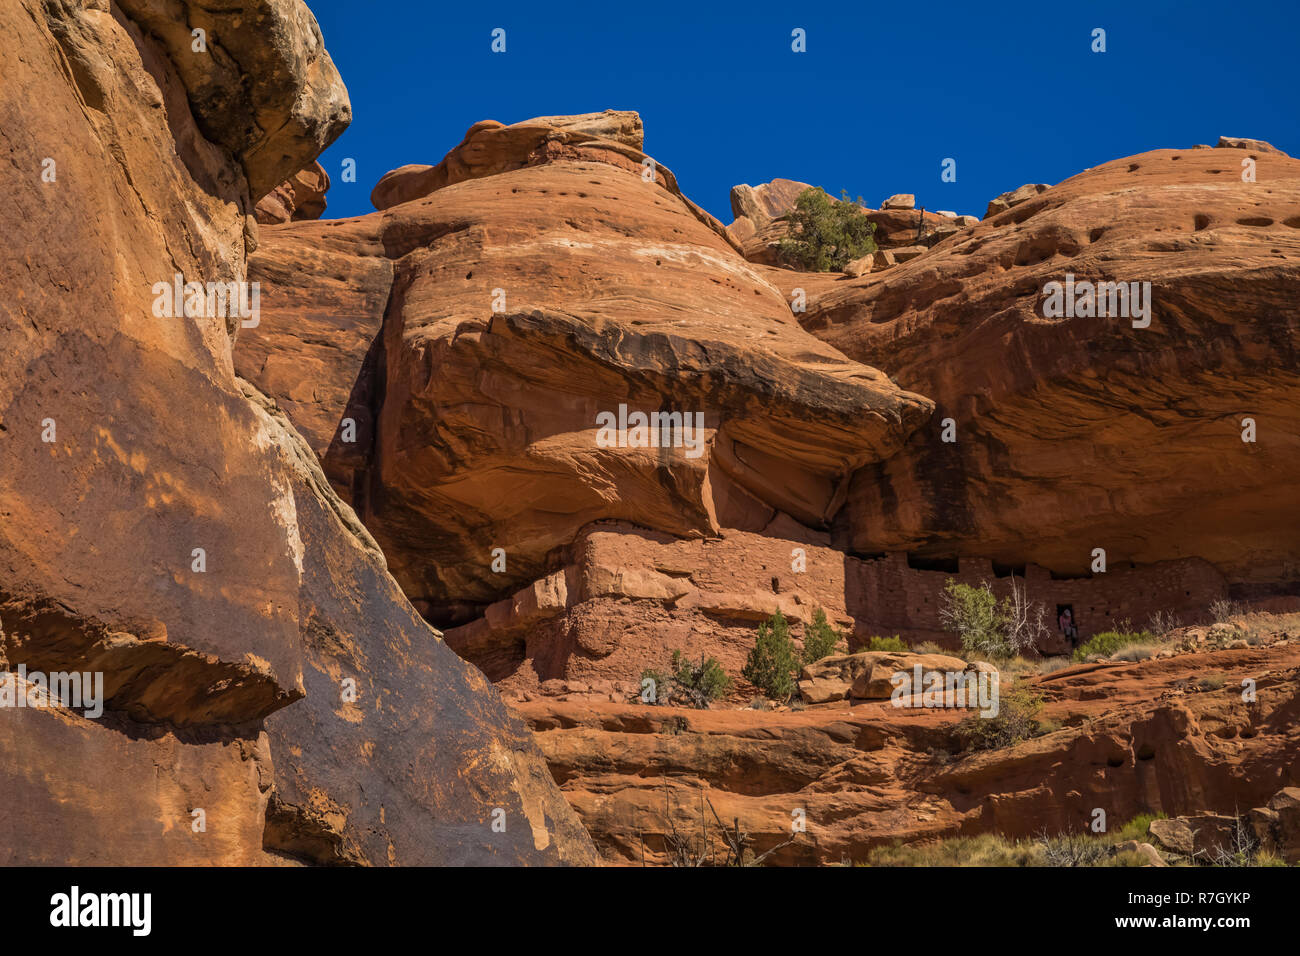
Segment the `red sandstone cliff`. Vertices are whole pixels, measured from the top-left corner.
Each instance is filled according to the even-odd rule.
[[[851,550],[916,552],[929,557],[979,556],[1010,564],[1037,563],[1060,573],[1087,574],[1093,548],[1104,548],[1112,565],[1200,557],[1212,563],[1243,593],[1262,593],[1297,582],[1300,532],[1287,476],[1300,468],[1300,352],[1300,162],[1276,151],[1210,148],[1155,151],[1093,167],[963,231],[894,270],[844,282],[815,295],[801,323],[849,356],[885,369],[899,384],[936,401],[936,414],[902,454],[857,473],[836,539]],[[1136,329],[1128,318],[1045,318],[1044,287],[1069,273],[1080,279],[1151,283],[1150,326]],[[1242,182],[1242,158],[1257,159],[1256,182]],[[1242,442],[1244,418],[1255,422],[1256,441]],[[944,419],[954,423],[956,442],[943,443]]]
[[[892,840],[1072,827],[1099,805],[1115,816],[1261,806],[1296,779],[1295,637],[1279,624],[1253,644],[1190,648],[1135,665],[1111,661],[1028,677],[1061,729],[996,753],[952,755],[957,712],[900,712],[848,692],[860,656],[805,675],[807,712],[749,710],[743,681],[716,712],[630,704],[640,674],[679,650],[739,673],[759,622],[779,608],[800,628],[819,607],[858,644],[873,634],[952,643],[938,616],[945,581],[1024,583],[1034,601],[1074,608],[1085,635],[1162,611],[1195,621],[1218,598],[1292,591],[1298,578],[1293,498],[1300,163],[1261,145],[1153,152],[997,197],[985,220],[916,211],[903,195],[870,212],[885,251],[842,276],[792,272],[771,253],[802,184],[782,181],[734,193],[737,222],[727,229],[683,195],[671,171],[646,154],[640,118],[630,110],[474,125],[440,163],[395,169],[374,187],[375,214],[321,223],[329,177],[314,159],[350,120],[346,92],[300,0],[243,0],[220,12],[183,4],[224,58],[182,57],[190,37],[153,4],[25,0],[0,16],[0,137],[22,179],[8,213],[21,247],[3,268],[0,452],[0,666],[103,671],[109,711],[100,723],[61,707],[0,712],[3,863],[578,863],[665,858],[666,824],[704,793],[769,849],[785,839],[795,809],[811,826],[776,862],[833,863]],[[1152,283],[1152,323],[1046,316],[1043,290],[1065,275]],[[154,287],[178,274],[197,281],[262,283],[264,322],[244,325],[236,315],[157,316]],[[685,415],[670,432],[602,431],[601,416]],[[1259,683],[1258,703],[1191,685],[1206,670]],[[1258,181],[1240,182],[1239,157],[1258,159]],[[1241,418],[1257,422],[1257,441],[1241,442]],[[809,294],[806,312],[790,311],[795,287]],[[221,825],[191,830],[196,808]]]
[[[62,705],[0,710],[0,863],[172,864],[589,862],[593,844],[557,790],[528,731],[475,669],[457,658],[412,608],[386,570],[383,554],[349,507],[332,492],[316,457],[275,404],[237,376],[232,358],[243,317],[225,310],[159,317],[156,283],[243,281],[257,233],[253,205],[338,136],[350,117],[347,94],[322,44],[315,20],[300,0],[240,0],[216,10],[189,2],[179,23],[157,3],[20,0],[0,8],[0,142],[9,170],[3,225],[13,247],[0,266],[0,629],[0,670],[103,673],[106,710],[98,721]],[[204,28],[212,57],[191,56],[191,26]],[[504,812],[505,832],[492,829],[497,810]]]

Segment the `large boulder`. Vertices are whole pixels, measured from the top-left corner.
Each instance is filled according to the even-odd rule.
[[[799,197],[804,191],[813,187],[806,183],[779,178],[755,187],[745,184],[733,186],[730,192],[730,200],[733,216],[738,220],[745,218],[751,221],[755,228],[761,228],[773,220],[781,218],[794,210]]]
[[[1021,205],[1050,188],[1047,184],[1026,184],[1014,190],[1003,193],[989,202],[984,218],[989,219],[1016,206]]]
[[[1239,149],[1257,152],[1277,153],[1285,155],[1282,151],[1265,141],[1256,139],[1221,136],[1215,148],[1226,148]]]
[[[123,11],[165,55],[184,86],[193,115],[206,138],[228,149],[242,164],[253,200],[260,199],[327,148],[350,125],[351,107],[346,88],[325,47],[315,16],[301,0],[240,0],[215,6],[198,0],[118,0]],[[203,49],[196,50],[196,31],[202,31]],[[54,0],[58,6],[73,6],[69,0]]]
[[[1290,864],[1300,863],[1300,787],[1290,786],[1278,791],[1269,801],[1267,806],[1251,810],[1248,816],[1254,836],[1262,850],[1275,854]]]
[[[536,117],[517,125],[529,125],[571,130],[622,143],[638,150],[644,149],[644,130],[640,116],[636,111],[607,109],[603,111],[583,114]]]
[[[430,175],[422,197],[352,221],[290,224],[265,235],[253,268],[267,279],[266,308],[278,316],[245,337],[235,358],[242,372],[272,396],[307,405],[308,389],[290,394],[267,371],[267,356],[298,354],[330,295],[365,309],[346,336],[346,357],[325,357],[317,370],[350,373],[309,391],[335,397],[301,424],[336,486],[353,485],[353,503],[381,544],[401,585],[423,611],[452,622],[462,602],[484,607],[556,569],[560,552],[592,521],[617,519],[680,536],[716,535],[720,528],[761,525],[776,508],[811,526],[826,526],[839,506],[838,490],[855,469],[891,454],[930,413],[926,399],[902,392],[877,370],[847,360],[800,329],[784,296],[739,256],[717,222],[681,195],[670,170],[624,143],[530,122],[511,126],[480,122]],[[333,459],[351,454],[368,435],[342,436],[343,420],[375,422],[364,473]],[[693,431],[638,432],[635,415],[688,414]],[[383,382],[357,406],[353,381]],[[393,263],[392,287],[383,294],[379,256]],[[382,324],[378,348],[365,337]],[[268,281],[292,274],[286,287]]]
[[[804,667],[800,675],[799,686],[802,696],[814,703],[837,699],[888,700],[904,682],[894,679],[899,673],[908,675],[907,687],[919,695],[924,686],[912,686],[914,669],[919,667],[922,673],[933,672],[960,674],[979,669],[959,658],[940,654],[897,652],[868,651],[851,654],[832,655]]]
[[[1244,829],[1245,824],[1235,816],[1211,813],[1199,813],[1185,816],[1152,820],[1149,826],[1150,833],[1162,847],[1175,853],[1200,863],[1218,863],[1231,860],[1237,852],[1247,847],[1249,838]]]
[[[272,185],[312,160],[340,118],[340,95],[312,17],[300,3],[226,2],[218,14],[184,4],[191,23],[209,28],[208,74],[187,60],[174,34],[176,6],[23,0],[0,8],[0,128],[14,173],[1,220],[15,248],[0,267],[0,496],[5,518],[0,534],[0,665],[30,674],[102,673],[104,713],[97,719],[57,699],[35,710],[0,707],[0,843],[5,863],[191,864],[272,863],[550,863],[591,861],[592,845],[557,792],[527,732],[476,670],[460,662],[413,610],[385,570],[383,556],[349,507],[333,495],[313,453],[273,404],[235,375],[234,335],[264,318],[211,301],[167,304],[174,281],[233,284],[241,300],[258,178]],[[259,139],[221,135],[212,125],[226,108],[239,128],[248,116],[281,132]],[[496,809],[504,811],[505,833],[492,828]]]

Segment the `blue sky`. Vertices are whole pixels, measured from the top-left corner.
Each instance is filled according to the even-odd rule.
[[[836,4],[657,0],[653,2],[444,4],[433,0],[308,0],[352,97],[354,124],[321,159],[333,179],[327,216],[333,218],[372,212],[368,194],[383,172],[408,163],[436,164],[474,122],[618,108],[639,110],[645,123],[647,152],[671,169],[690,197],[728,223],[730,186],[786,177],[861,196],[873,208],[892,193],[913,192],[922,207],[982,215],[989,198],[1027,182],[1055,183],[1100,162],[1156,148],[1215,142],[1220,134],[1265,139],[1293,155],[1300,155],[1300,1],[1209,2],[1205,0],[888,2]],[[339,173],[345,157],[357,160],[358,182],[344,184]],[[491,53],[491,30],[506,29],[506,53]],[[791,30],[806,30],[807,53],[791,52]],[[957,160],[957,182],[941,182],[941,162]],[[1091,52],[1092,30],[1106,29],[1106,53]]]

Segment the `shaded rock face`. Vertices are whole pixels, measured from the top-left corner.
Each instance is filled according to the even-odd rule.
[[[824,526],[838,510],[844,479],[862,465],[888,455],[930,414],[927,400],[902,392],[877,370],[851,362],[801,330],[782,294],[739,258],[717,222],[682,197],[670,172],[626,144],[531,122],[514,126],[478,123],[407,201],[362,219],[266,229],[254,266],[260,276],[296,277],[267,293],[267,309],[282,317],[253,331],[236,352],[241,371],[269,393],[315,407],[303,430],[384,548],[398,581],[421,609],[446,620],[460,601],[481,605],[503,598],[558,567],[558,553],[591,521],[616,519],[679,536],[714,535],[720,527],[762,527],[778,509],[809,525]],[[321,347],[321,371],[355,374],[347,401],[336,381],[322,404],[311,372],[288,370],[274,383],[275,354],[296,355],[311,323],[328,321],[321,297],[336,296],[356,320],[346,348]],[[637,415],[674,414],[689,427],[635,431]],[[328,280],[296,266],[329,261]],[[381,256],[392,264],[391,288],[383,297]],[[339,424],[361,423],[353,442],[344,441]],[[365,334],[382,325],[377,348],[364,345]]]
[[[231,351],[242,316],[208,308],[169,317],[159,306],[158,282],[243,282],[254,198],[314,157],[347,110],[309,11],[299,3],[228,3],[220,14],[187,11],[196,24],[207,23],[215,62],[205,73],[184,57],[158,5],[21,1],[0,9],[0,142],[16,174],[3,217],[17,248],[0,267],[0,503],[0,663],[29,672],[85,671],[102,673],[105,713],[96,721],[60,705],[0,710],[0,852],[8,863],[276,863],[582,862],[592,859],[591,843],[556,790],[527,732],[475,670],[459,661],[412,609],[385,570],[382,554],[350,509],[333,494],[315,456],[273,403],[235,376]],[[218,135],[211,124],[227,110],[272,133]],[[258,70],[258,78],[224,72],[234,62]],[[495,808],[504,810],[505,833],[491,829]],[[207,830],[194,828],[196,808],[206,812]]]
[[[1300,468],[1300,447],[1288,437],[1300,432],[1297,350],[1300,308],[1300,162],[1276,153],[1208,149],[1155,151],[1095,167],[1017,205],[881,275],[841,283],[817,296],[802,319],[806,328],[855,359],[887,369],[902,386],[935,399],[938,408],[929,426],[917,432],[904,453],[858,473],[835,540],[854,551],[907,551],[934,558],[980,555],[1013,563],[1030,561],[1064,574],[1088,573],[1094,548],[1105,548],[1109,563],[1149,563],[1195,555],[1213,563],[1240,593],[1284,587],[1300,579],[1293,498],[1283,477]],[[1151,283],[1150,326],[1135,329],[1130,318],[1048,317],[1045,286],[1066,277]],[[1252,154],[1258,161],[1257,182],[1242,182],[1240,160]],[[1241,440],[1247,417],[1257,425],[1256,442]],[[955,442],[943,442],[944,423],[951,418]]]

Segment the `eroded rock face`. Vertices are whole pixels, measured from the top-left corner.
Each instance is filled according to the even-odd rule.
[[[590,839],[557,793],[528,731],[505,707],[482,675],[457,657],[415,612],[386,571],[384,556],[349,507],[331,492],[314,453],[274,405],[245,382],[240,385],[290,471],[294,510],[304,547],[299,609],[303,651],[305,699],[272,715],[266,724],[273,754],[278,754],[265,841],[267,847],[316,862],[403,865],[457,865],[591,863]],[[489,826],[496,811],[504,811],[504,833]]]
[[[666,668],[675,650],[694,660],[713,655],[733,678],[740,674],[760,623],[779,610],[787,619],[797,643],[819,607],[845,638],[840,650],[858,651],[874,636],[899,637],[911,646],[930,641],[956,650],[958,641],[941,619],[946,583],[952,580],[978,588],[987,581],[999,600],[1010,598],[1013,584],[1032,604],[1044,606],[1044,630],[1036,636],[1037,651],[1060,655],[1073,650],[1058,628],[1056,607],[1070,606],[1081,642],[1126,620],[1143,624],[1158,612],[1190,621],[1228,593],[1224,577],[1205,561],[1192,559],[1139,568],[1117,568],[1107,574],[1061,580],[1040,567],[996,568],[988,560],[964,560],[951,567],[913,568],[903,553],[864,559],[833,548],[830,534],[814,532],[776,513],[759,532],[724,529],[713,539],[678,539],[629,526],[603,523],[584,529],[564,555],[564,566],[486,609],[482,617],[446,631],[448,645],[477,665],[509,695],[545,692],[549,681],[635,684],[644,668]],[[747,702],[755,691],[738,681],[732,699]],[[845,696],[857,676],[844,671],[839,696]],[[825,698],[833,689],[828,682],[816,691]],[[829,672],[809,675],[810,679],[829,678]]]
[[[261,224],[276,224],[291,221],[320,219],[327,206],[325,195],[330,187],[330,178],[319,162],[314,161],[310,166],[300,171],[278,186],[258,202],[255,211],[257,221]]]
[[[1268,849],[1295,858],[1296,722],[1300,648],[1292,642],[1267,648],[1188,655],[1145,663],[1081,665],[1033,680],[1030,689],[1046,698],[1044,718],[1063,725],[1059,730],[1002,749],[962,754],[952,731],[967,709],[895,708],[890,701],[824,704],[802,711],[702,710],[541,698],[516,705],[534,727],[553,772],[608,860],[667,864],[669,832],[707,832],[721,844],[710,810],[700,819],[702,796],[729,827],[737,818],[756,855],[775,849],[768,864],[822,864],[863,861],[872,847],[990,832],[1027,840],[1041,833],[1086,832],[1098,807],[1113,825],[1142,813],[1244,815],[1248,807]],[[1207,671],[1226,675],[1226,686],[1217,691],[1198,691],[1194,684]],[[1240,680],[1258,679],[1258,704],[1241,702]],[[788,845],[792,822],[801,817],[807,828]]]
[[[3,222],[16,247],[0,268],[0,503],[0,664],[28,672],[85,671],[103,674],[105,714],[96,721],[58,705],[0,709],[0,842],[8,863],[579,862],[592,859],[591,844],[556,790],[525,732],[478,673],[458,660],[412,610],[385,571],[382,555],[349,508],[332,493],[314,455],[273,405],[235,376],[230,352],[241,315],[207,308],[169,316],[158,295],[174,281],[243,282],[253,197],[242,168],[273,183],[312,159],[340,114],[315,23],[301,3],[233,3],[211,18],[210,42],[267,74],[269,86],[220,72],[196,78],[161,28],[162,5],[23,1],[0,9],[0,142],[15,173]],[[244,109],[280,133],[209,140],[215,107]],[[507,812],[507,834],[492,833],[490,807]],[[194,808],[208,812],[207,832],[192,830]],[[349,678],[356,682],[356,703],[343,703]]]
[[[583,145],[599,141],[594,147],[597,156],[617,154],[641,162],[647,158],[643,151],[643,133],[639,113],[608,110],[601,113],[534,118],[507,126],[492,120],[481,121],[468,130],[461,144],[455,148],[436,166],[406,165],[383,176],[370,195],[372,203],[378,211],[422,198],[441,188],[463,181],[548,162],[561,154],[577,155]],[[680,196],[671,172],[662,170],[665,185]],[[698,215],[720,225],[701,209],[694,207]]]
[[[1292,496],[1285,476],[1300,467],[1300,447],[1286,437],[1300,432],[1297,333],[1300,321],[1300,161],[1258,150],[1257,182],[1242,182],[1241,149],[1158,150],[1089,169],[887,271],[836,285],[816,297],[803,319],[807,329],[856,359],[888,370],[900,385],[935,399],[939,410],[904,453],[857,475],[837,541],[860,551],[907,551],[930,557],[980,555],[1013,563],[1032,561],[1061,574],[1089,573],[1094,548],[1105,548],[1109,562],[1146,564],[1191,555],[1209,560],[1240,590],[1275,588],[1300,579]],[[1150,326],[1136,329],[1130,318],[1045,317],[1046,285],[1067,278],[1151,283]],[[1257,441],[1242,442],[1246,418],[1255,421]]]
[[[125,14],[157,43],[183,82],[193,113],[204,136],[235,154],[243,168],[254,200],[261,198],[319,154],[343,132],[351,121],[351,106],[344,84],[327,52],[315,17],[301,0],[242,0],[217,7],[195,0],[117,0]],[[205,50],[195,51],[195,29],[204,31]],[[79,6],[71,0],[55,0],[60,5]]]
[[[806,183],[785,179],[776,179],[756,187],[745,184],[734,186],[729,194],[733,216],[737,219],[748,218],[756,228],[762,227],[772,220],[786,215],[794,210],[799,196],[806,190],[813,187]]]
[[[929,414],[926,399],[900,391],[879,371],[847,361],[799,329],[782,294],[738,257],[718,223],[681,195],[669,171],[626,144],[532,121],[514,126],[478,123],[407,201],[363,219],[265,229],[258,258],[283,274],[283,263],[342,252],[342,293],[364,310],[360,330],[381,322],[371,257],[380,252],[393,263],[393,283],[383,308],[381,345],[371,359],[384,384],[367,417],[375,423],[370,470],[362,477],[335,459],[341,419],[364,420],[331,384],[333,430],[306,428],[335,484],[351,483],[358,512],[383,545],[397,579],[422,610],[444,616],[455,603],[498,601],[556,568],[556,552],[593,520],[615,519],[689,538],[768,521],[776,508],[810,525],[825,525],[837,510],[843,480],[861,465],[891,453]],[[277,398],[284,392],[265,375],[267,354],[295,354],[306,325],[295,316],[317,311],[316,278],[303,274],[286,290],[269,289],[266,308],[285,318],[263,324],[248,341],[267,340],[240,370]],[[656,447],[637,447],[637,413],[690,415]],[[341,362],[364,368],[360,336]],[[602,432],[606,412],[616,426]]]

